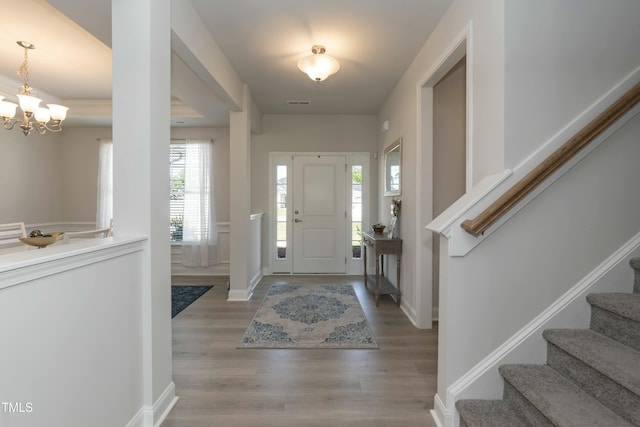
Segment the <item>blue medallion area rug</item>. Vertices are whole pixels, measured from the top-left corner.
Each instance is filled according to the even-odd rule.
[[[309,285],[283,284],[271,286],[240,343],[239,348],[330,348],[353,349],[377,349],[378,345],[372,333],[352,285]]]
[[[214,286],[171,286],[171,317],[173,318],[188,306],[213,287]]]

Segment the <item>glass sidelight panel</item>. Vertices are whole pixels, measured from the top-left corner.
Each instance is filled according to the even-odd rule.
[[[352,165],[351,170],[351,179],[352,201],[351,214],[352,224],[351,222],[352,257],[358,259],[362,257],[361,248],[362,210],[362,173],[363,169],[362,165]]]
[[[276,259],[287,259],[287,207],[288,209],[287,202],[288,191],[287,182],[287,165],[278,165],[276,168],[276,246]]]

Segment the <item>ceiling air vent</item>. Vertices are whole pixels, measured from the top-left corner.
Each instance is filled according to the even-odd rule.
[[[287,104],[292,105],[309,105],[310,103],[310,101],[306,100],[289,100],[288,99]]]

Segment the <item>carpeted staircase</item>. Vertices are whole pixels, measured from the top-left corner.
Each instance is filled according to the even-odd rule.
[[[504,380],[503,400],[461,400],[456,403],[462,427],[570,426],[580,427],[595,426],[601,427],[640,426],[640,258],[634,258],[629,263],[635,271],[633,293],[605,293],[588,295],[587,300],[591,306],[591,320],[590,329],[552,329],[543,331],[543,335],[547,342],[547,365],[503,365],[498,369]]]

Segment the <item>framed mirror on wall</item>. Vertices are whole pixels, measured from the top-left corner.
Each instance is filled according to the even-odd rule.
[[[384,196],[397,196],[401,195],[401,176],[402,154],[402,138],[399,138],[385,149],[384,154],[385,181],[384,188]]]

